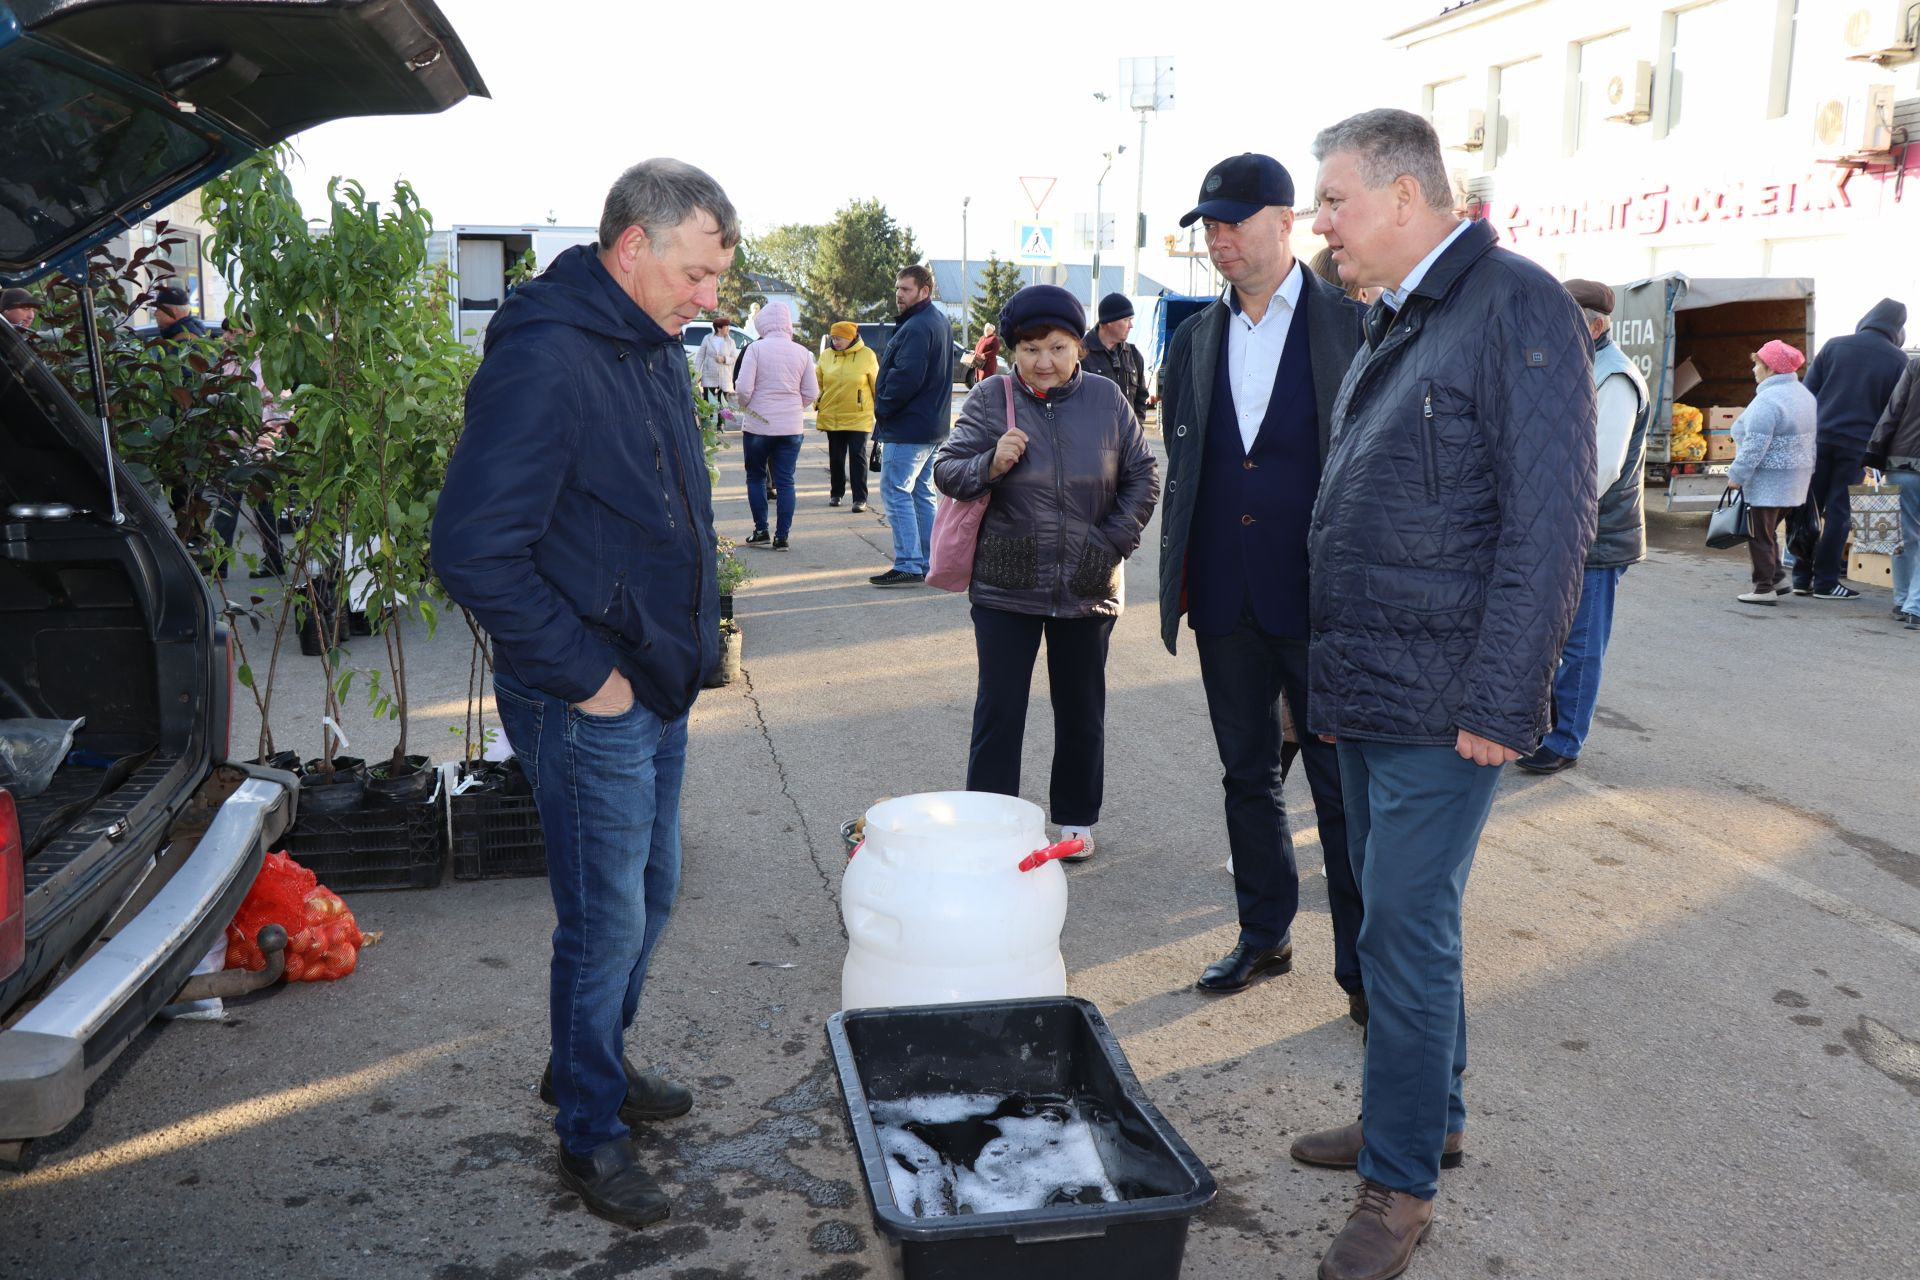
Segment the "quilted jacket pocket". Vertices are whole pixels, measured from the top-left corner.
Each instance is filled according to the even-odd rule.
[[[1413,614],[1445,614],[1478,609],[1484,601],[1485,583],[1482,576],[1474,573],[1400,566],[1373,565],[1366,569],[1366,593],[1369,600],[1388,609]]]
[[[1113,596],[1117,590],[1116,576],[1120,562],[1119,557],[1098,541],[1090,540],[1083,548],[1077,564],[1068,584],[1069,591],[1077,598],[1087,600],[1105,600]]]
[[[1037,539],[1031,536],[1017,537],[982,532],[977,543],[973,574],[974,580],[984,585],[1010,591],[1031,590],[1037,587],[1039,554]]]

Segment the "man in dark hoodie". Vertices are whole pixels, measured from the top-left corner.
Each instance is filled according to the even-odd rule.
[[[484,360],[467,393],[465,430],[446,477],[433,528],[433,563],[451,598],[468,607],[493,639],[496,700],[502,724],[532,786],[542,826],[556,916],[550,986],[551,1058],[539,1092],[557,1108],[560,1178],[596,1214],[634,1228],[669,1216],[668,1196],[637,1164],[628,1124],[683,1115],[693,1103],[686,1088],[636,1068],[623,1052],[652,952],[672,909],[680,874],[679,804],[690,706],[718,659],[718,606],[711,494],[679,331],[716,303],[717,282],[732,262],[740,231],[734,207],[709,175],[677,160],[653,159],[627,170],[608,193],[596,244],[568,249],[543,275],[516,290],[490,322]]]
[[[1851,521],[1849,487],[1863,480],[1863,458],[1870,434],[1881,417],[1907,362],[1902,348],[1907,310],[1903,303],[1882,298],[1860,322],[1854,334],[1832,339],[1818,353],[1805,374],[1804,386],[1817,397],[1818,427],[1815,467],[1806,504],[1801,513],[1803,533],[1794,549],[1793,584],[1794,593],[1831,601],[1856,598],[1861,593],[1841,581]]]

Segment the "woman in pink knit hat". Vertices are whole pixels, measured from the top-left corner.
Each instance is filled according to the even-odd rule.
[[[1743,604],[1774,606],[1781,595],[1790,594],[1789,579],[1782,566],[1777,540],[1777,528],[1787,512],[1805,502],[1815,462],[1816,401],[1797,376],[1806,359],[1801,351],[1780,340],[1770,340],[1753,355],[1752,371],[1758,387],[1754,398],[1731,427],[1737,453],[1728,471],[1728,486],[1742,491],[1749,509],[1750,549],[1753,589],[1736,597]]]

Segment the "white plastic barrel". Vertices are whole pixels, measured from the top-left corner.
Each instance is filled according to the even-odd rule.
[[[840,900],[850,945],[843,969],[843,1009],[1065,995],[1067,974],[1058,945],[1069,898],[1064,870],[1052,860],[1023,873],[1020,861],[1048,845],[1042,809],[1022,799],[987,793],[947,792],[906,796],[878,804],[866,813],[865,841],[846,866]]]

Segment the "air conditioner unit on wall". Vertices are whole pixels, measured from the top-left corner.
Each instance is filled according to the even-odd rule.
[[[1653,88],[1653,66],[1645,60],[1624,61],[1612,68],[1600,84],[1605,118],[1637,125],[1651,118]]]
[[[1850,60],[1873,62],[1883,66],[1904,63],[1915,59],[1916,39],[1920,34],[1920,4],[1913,0],[1869,0],[1846,6],[1842,27],[1842,41]]]
[[[1814,142],[1824,155],[1834,156],[1888,153],[1892,147],[1895,90],[1893,85],[1869,85],[1865,90],[1845,98],[1833,98],[1818,103],[1813,120]]]
[[[1481,109],[1471,108],[1437,115],[1432,120],[1443,147],[1448,150],[1481,151],[1485,141],[1485,112]]]

